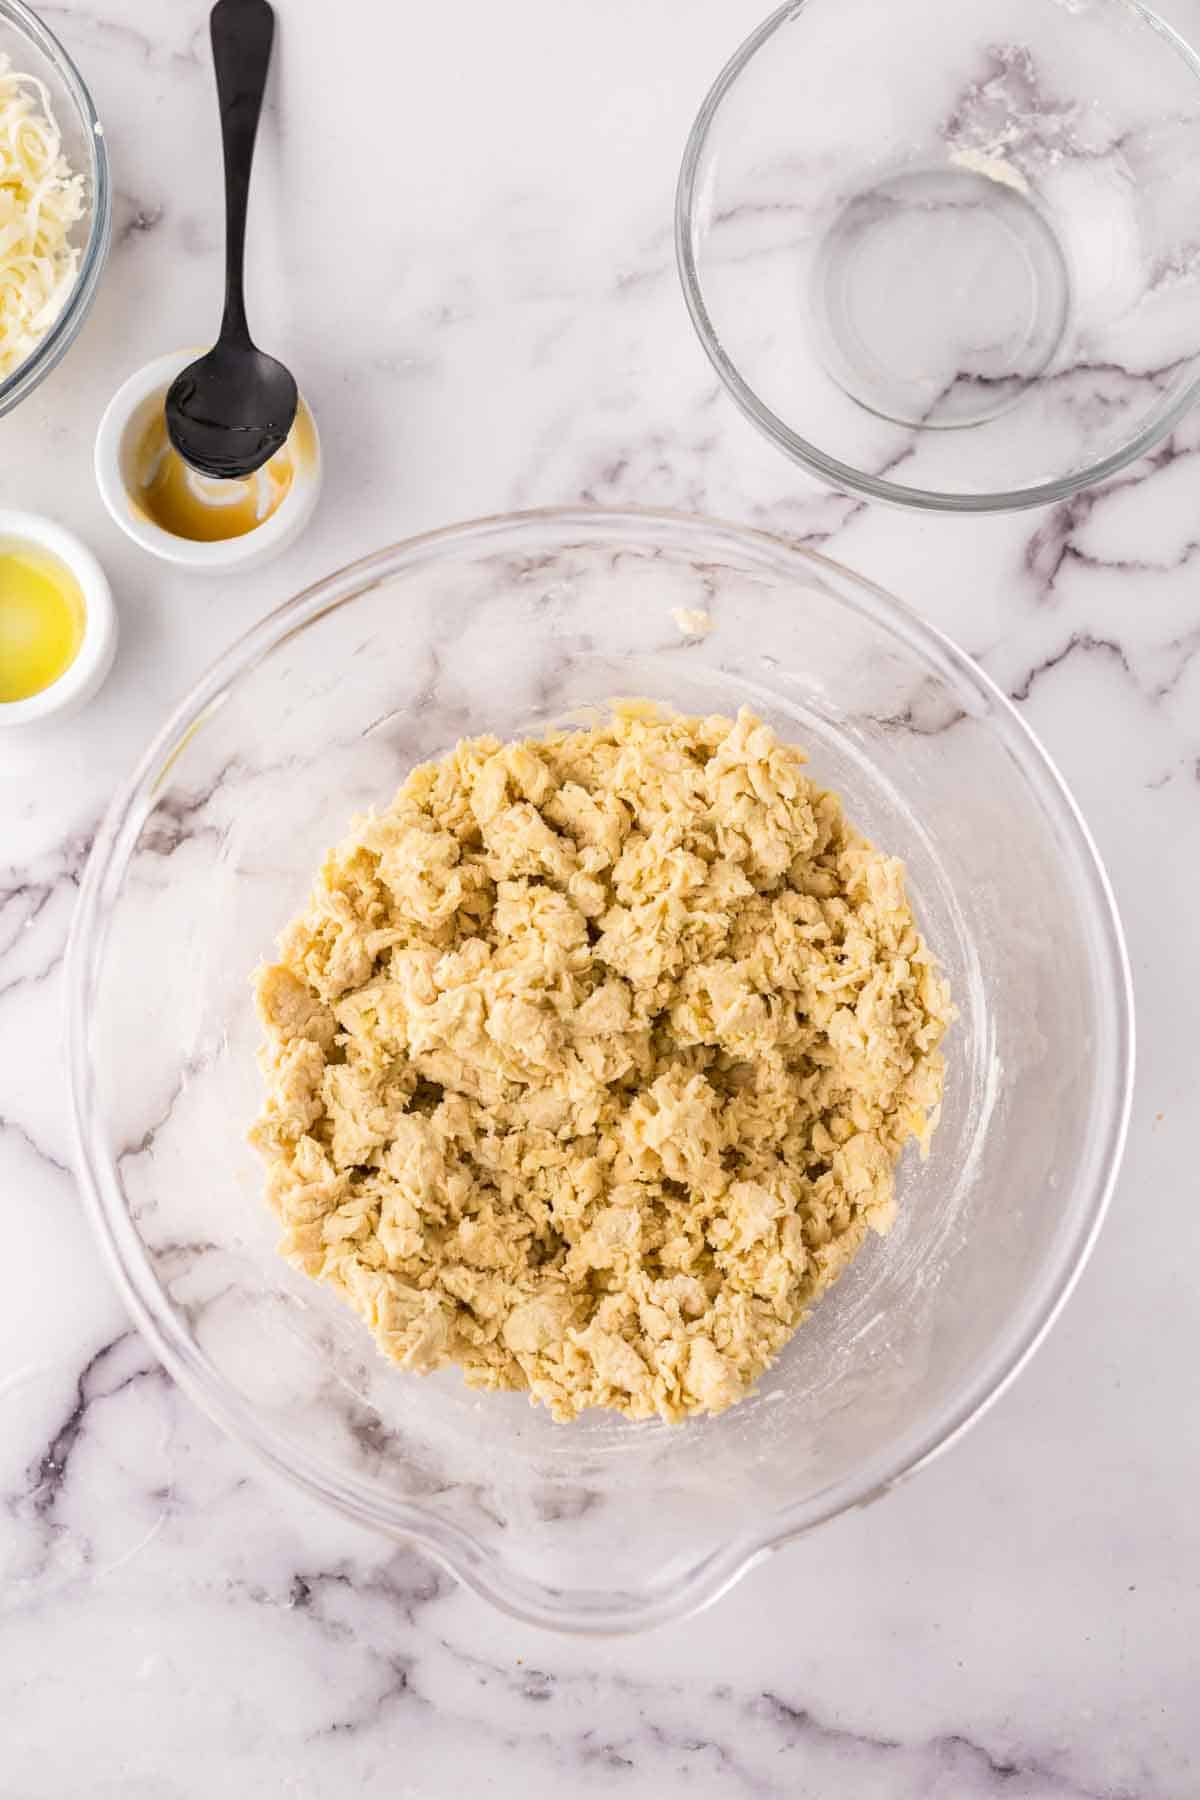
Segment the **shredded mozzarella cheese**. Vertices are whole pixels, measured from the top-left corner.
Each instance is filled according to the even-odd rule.
[[[84,213],[84,177],[72,171],[62,151],[61,137],[44,83],[13,70],[9,58],[0,53],[0,381],[9,375],[31,355],[61,313],[77,274],[80,252],[70,241],[71,231]]]

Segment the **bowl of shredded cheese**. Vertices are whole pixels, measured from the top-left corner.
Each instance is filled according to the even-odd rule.
[[[14,408],[59,361],[76,337],[92,301],[108,247],[111,223],[110,177],[104,133],[86,85],[63,46],[22,0],[0,0],[0,416]]]

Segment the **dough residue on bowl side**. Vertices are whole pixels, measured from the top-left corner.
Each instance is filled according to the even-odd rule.
[[[257,974],[266,1098],[252,1137],[267,1162],[267,1196],[283,1224],[282,1253],[301,1271],[333,1286],[367,1323],[382,1351],[410,1370],[458,1363],[473,1387],[525,1390],[563,1420],[594,1406],[673,1421],[722,1410],[747,1392],[867,1237],[891,1223],[895,1165],[907,1140],[927,1147],[943,1093],[940,1041],[952,1014],[947,987],[913,920],[900,862],[873,848],[804,771],[805,756],[744,709],[737,719],[664,716],[639,701],[599,726],[508,744],[483,736],[413,770],[386,811],[360,819],[326,859],[305,912],[282,934],[278,961]]]

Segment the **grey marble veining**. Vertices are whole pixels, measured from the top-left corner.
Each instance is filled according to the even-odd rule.
[[[678,153],[707,80],[761,10],[745,0],[617,0],[599,15],[580,0],[422,15],[420,26],[363,3],[332,26],[313,0],[281,0],[280,54],[264,131],[251,260],[251,314],[298,372],[321,425],[329,477],[315,525],[282,562],[233,583],[199,584],[148,563],[106,521],[90,476],[90,434],[116,382],[150,355],[209,335],[221,275],[219,168],[201,8],[90,0],[46,9],[91,81],[114,147],[119,206],[112,262],[79,345],[0,431],[4,501],[53,512],[90,541],[111,573],[123,642],[110,682],[81,718],[0,745],[0,1788],[2,1800],[195,1800],[218,1789],[307,1797],[609,1794],[867,1800],[1189,1800],[1200,1791],[1196,1680],[1200,1619],[1200,1437],[1196,1409],[1195,1013],[1200,970],[1195,894],[1200,862],[1200,419],[1110,485],[1043,513],[974,521],[916,518],[810,488],[730,407],[692,336],[675,282],[668,225]],[[475,513],[579,499],[666,504],[743,519],[809,542],[908,598],[982,660],[1060,762],[1109,865],[1130,938],[1142,1035],[1139,1084],[1126,1167],[1100,1245],[1067,1312],[1028,1370],[966,1440],[912,1484],[767,1561],[701,1618],[630,1641],[575,1643],[505,1621],[421,1557],[344,1523],[265,1477],[179,1393],[127,1322],[80,1212],[70,1165],[59,1008],[62,955],[84,857],[113,786],[208,659],[271,605],[355,555],[416,530]],[[333,178],[324,140],[301,127],[331,100],[359,153],[348,189]],[[162,835],[163,872],[205,815],[200,793]],[[1177,0],[1173,22],[1200,37],[1198,0]]]

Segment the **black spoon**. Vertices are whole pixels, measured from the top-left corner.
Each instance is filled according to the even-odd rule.
[[[221,119],[226,199],[226,273],[224,314],[216,346],[177,376],[166,396],[166,422],[171,443],[188,464],[200,472],[220,479],[251,475],[283,446],[294,422],[298,403],[297,385],[288,368],[253,345],[246,321],[243,288],[244,244],[249,185],[256,135],[274,35],[274,13],[268,0],[217,0],[211,11],[210,30]]]

